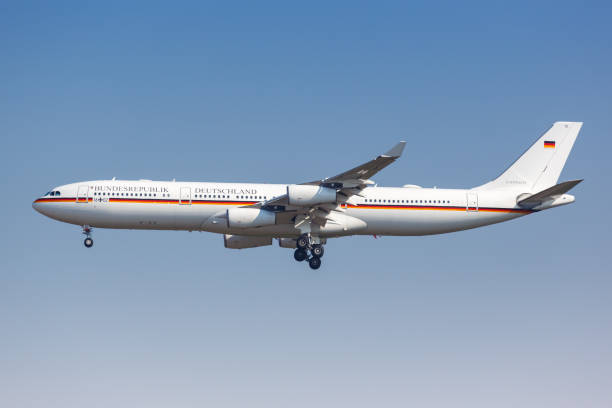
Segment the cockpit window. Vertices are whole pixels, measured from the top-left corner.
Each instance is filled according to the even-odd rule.
[[[60,191],[56,191],[55,194],[56,196],[60,196]]]
[[[55,194],[55,191],[51,191],[50,194],[52,196],[56,195]]]

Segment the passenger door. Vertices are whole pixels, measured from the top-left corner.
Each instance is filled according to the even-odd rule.
[[[88,203],[89,201],[89,185],[79,185],[78,188],[76,198],[76,203]]]
[[[467,193],[467,196],[466,211],[470,211],[474,212],[478,211],[478,197],[477,193]]]
[[[189,187],[181,187],[180,189],[179,204],[184,205],[191,205],[191,188]]]

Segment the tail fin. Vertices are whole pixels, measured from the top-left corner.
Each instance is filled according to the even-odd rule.
[[[563,168],[579,132],[582,126],[582,122],[555,122],[551,128],[542,136],[500,176],[496,179],[477,188],[480,189],[515,188],[523,188],[530,191],[540,191],[550,187],[556,185]]]

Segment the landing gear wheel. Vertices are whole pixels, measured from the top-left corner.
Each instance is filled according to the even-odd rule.
[[[299,248],[297,249],[296,249],[294,253],[294,257],[296,261],[301,262],[307,259],[308,255],[305,249]]]
[[[314,256],[309,259],[309,264],[310,268],[314,270],[318,269],[321,265],[321,261],[319,257],[315,256]]]
[[[87,237],[84,241],[84,243],[85,247],[89,248],[93,246],[93,239],[89,237]]]
[[[310,243],[309,237],[305,234],[296,239],[296,244],[298,249],[307,249]]]
[[[324,253],[324,249],[323,245],[319,244],[316,244],[312,246],[311,251],[312,255],[317,257],[320,258],[322,257]]]

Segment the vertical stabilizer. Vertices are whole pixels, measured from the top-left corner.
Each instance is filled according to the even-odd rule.
[[[582,122],[555,122],[551,128],[542,136],[500,176],[496,179],[477,188],[482,189],[513,188],[534,191],[540,191],[556,185],[560,175],[582,125]]]

